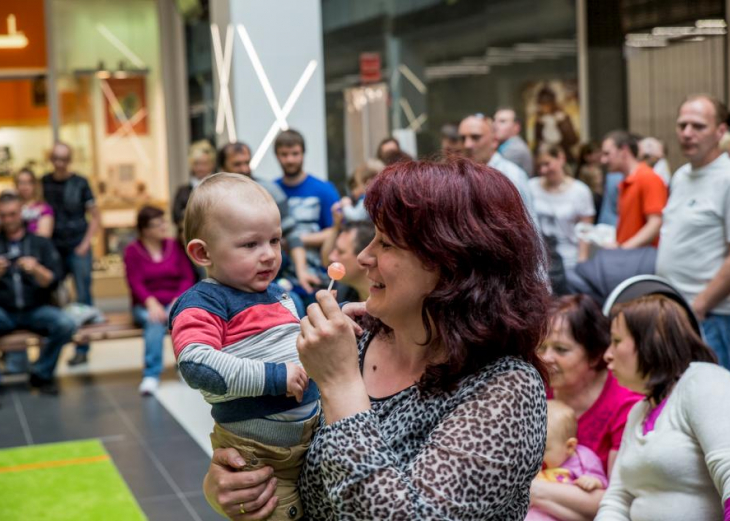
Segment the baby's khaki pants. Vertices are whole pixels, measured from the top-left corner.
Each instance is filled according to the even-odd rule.
[[[276,510],[268,519],[275,521],[289,521],[303,518],[304,512],[297,486],[301,468],[315,428],[319,421],[319,413],[304,422],[302,436],[299,444],[291,447],[281,447],[266,445],[251,439],[243,438],[229,432],[215,424],[211,438],[213,449],[222,448],[236,448],[246,462],[245,471],[254,470],[267,466],[273,467],[273,476],[277,478],[277,487],[275,493],[279,500]]]

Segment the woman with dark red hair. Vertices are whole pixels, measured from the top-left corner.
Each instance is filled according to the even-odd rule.
[[[542,246],[518,193],[509,180],[497,171],[464,159],[445,163],[411,161],[392,165],[377,177],[367,191],[366,207],[376,226],[376,238],[358,257],[371,282],[364,333],[359,342],[332,295],[321,290],[303,322],[298,346],[303,366],[320,387],[324,419],[308,451],[299,482],[307,519],[476,519],[523,520],[528,509],[530,484],[542,464],[546,427],[545,370],[535,351],[547,329],[548,291],[545,283]],[[205,484],[206,497],[218,511],[237,519],[264,519],[276,505],[269,469],[233,473],[244,466],[236,452],[216,451]]]

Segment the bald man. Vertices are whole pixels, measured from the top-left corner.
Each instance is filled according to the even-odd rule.
[[[657,261],[657,274],[666,278],[673,283],[690,303],[701,324],[706,342],[715,351],[721,364],[730,370],[730,254],[730,159],[718,146],[727,128],[728,111],[724,104],[717,99],[704,95],[695,95],[686,99],[679,109],[676,130],[681,150],[690,163],[679,168],[672,178],[669,201],[664,211]]]

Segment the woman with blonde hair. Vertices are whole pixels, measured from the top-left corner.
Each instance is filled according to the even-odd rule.
[[[192,190],[198,186],[203,180],[215,171],[216,159],[216,152],[212,145],[206,140],[200,140],[191,144],[188,155],[188,162],[192,176],[189,183],[180,187],[175,196],[172,208],[172,214],[173,220],[177,227],[181,229],[186,206]]]

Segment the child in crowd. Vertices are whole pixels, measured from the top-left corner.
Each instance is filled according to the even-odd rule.
[[[547,410],[547,437],[544,457],[543,470],[537,475],[536,479],[577,486],[586,491],[606,488],[608,483],[601,461],[595,453],[586,447],[579,445],[576,437],[577,431],[577,418],[572,408],[559,400],[549,400]],[[525,521],[544,521],[557,519],[531,506]]]
[[[232,447],[240,452],[249,470],[268,465],[274,468],[279,502],[273,519],[301,519],[303,511],[297,488],[298,475],[319,414],[318,389],[300,366],[296,345],[300,324],[292,299],[273,283],[281,264],[280,242],[282,234],[278,207],[266,190],[245,176],[223,173],[208,177],[193,191],[185,212],[184,233],[188,255],[198,265],[207,268],[208,277],[181,295],[171,310],[170,326],[175,354],[182,377],[192,388],[199,389],[212,408],[215,427],[211,437],[213,448]]]
[[[369,221],[370,219],[364,206],[365,193],[368,185],[386,166],[380,161],[371,159],[357,168],[354,173],[351,179],[350,188],[351,197],[344,197],[337,203],[335,203],[335,211],[340,210],[346,222]]]

